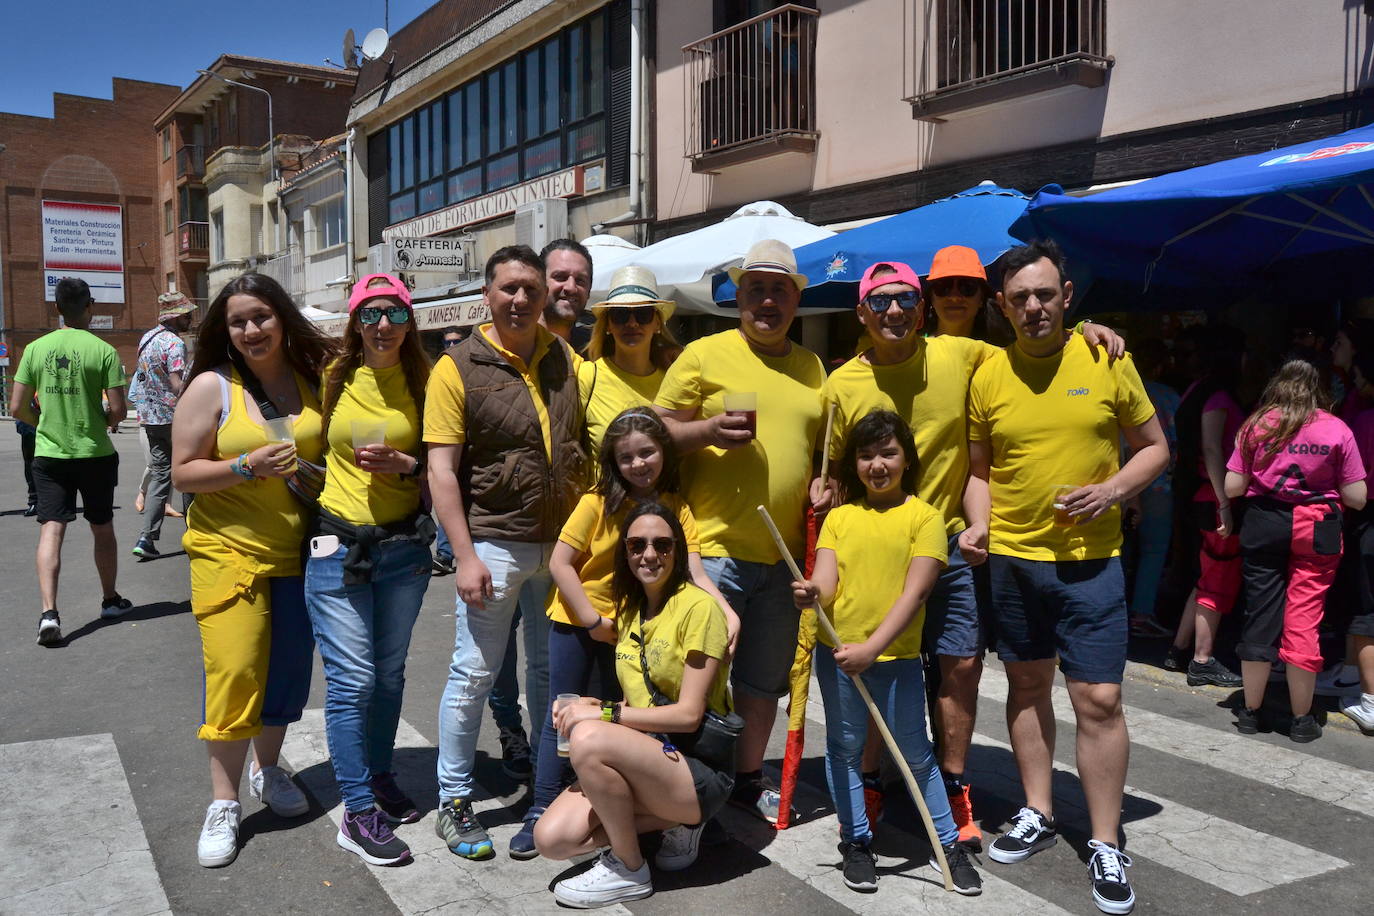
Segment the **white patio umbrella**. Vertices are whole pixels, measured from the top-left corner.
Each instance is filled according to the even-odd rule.
[[[835,233],[808,223],[774,201],[759,201],[742,207],[721,222],[673,237],[634,251],[593,248],[594,271],[592,301],[597,301],[608,292],[612,274],[618,267],[633,264],[649,267],[658,279],[660,295],[676,301],[681,313],[735,314],[733,309],[722,309],[713,302],[711,278],[714,274],[739,263],[752,245],[762,239],[777,239],[795,248],[818,240],[833,237]]]

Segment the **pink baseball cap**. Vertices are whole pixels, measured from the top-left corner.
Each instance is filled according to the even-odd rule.
[[[860,282],[858,298],[860,302],[866,299],[872,290],[891,283],[903,283],[911,286],[919,293],[923,290],[919,277],[909,265],[896,261],[881,261],[870,266],[865,270]],[[881,269],[887,271],[875,279],[873,274]]]
[[[349,314],[351,314],[364,303],[371,299],[381,297],[395,297],[409,308],[412,302],[410,292],[397,278],[385,273],[375,273],[364,276],[353,286],[348,303]],[[369,286],[376,278],[388,281],[387,283]]]

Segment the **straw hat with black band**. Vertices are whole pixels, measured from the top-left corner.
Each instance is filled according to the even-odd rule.
[[[610,331],[610,312],[614,309],[628,309],[652,305],[660,320],[660,326],[654,335],[654,363],[664,363],[664,358],[659,354],[669,352],[675,355],[681,349],[667,328],[667,321],[675,312],[676,302],[660,296],[656,277],[650,269],[639,265],[629,265],[616,270],[612,276],[611,288],[606,298],[589,306],[597,318],[587,350],[588,358],[594,360],[611,353],[613,349],[606,346]],[[667,368],[665,363],[659,368]]]

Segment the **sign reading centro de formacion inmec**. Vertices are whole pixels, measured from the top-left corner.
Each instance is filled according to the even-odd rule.
[[[122,210],[121,206],[44,200],[42,204],[42,215],[45,301],[55,301],[55,286],[64,276],[86,280],[96,303],[121,303],[125,302],[124,281],[124,250],[122,226]]]

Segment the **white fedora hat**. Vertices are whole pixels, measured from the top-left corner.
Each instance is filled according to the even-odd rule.
[[[657,287],[657,279],[653,272],[644,266],[629,265],[618,269],[612,274],[610,291],[606,299],[588,306],[593,310],[648,305],[654,305],[665,322],[675,311],[675,302],[660,297]]]
[[[797,272],[797,265],[793,249],[783,242],[773,239],[764,239],[753,244],[745,255],[741,266],[727,269],[731,279],[738,287],[744,274],[751,272],[779,273],[791,277],[800,292],[808,285],[808,278],[803,274]]]

